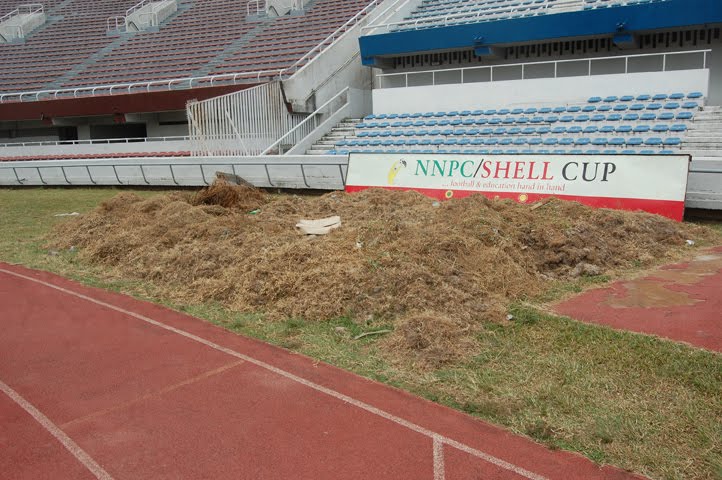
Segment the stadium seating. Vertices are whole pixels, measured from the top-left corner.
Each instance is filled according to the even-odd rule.
[[[106,19],[123,13],[139,0],[75,0],[71,2],[53,0],[45,3],[50,21],[22,44],[0,45],[0,62],[4,67],[0,82],[0,93],[150,81],[283,68],[290,66],[368,4],[371,0],[316,0],[310,3],[304,15],[267,18],[251,22],[246,19],[247,3],[234,0],[179,0],[179,13],[159,30],[119,36],[107,35]]]
[[[0,162],[21,161],[40,161],[63,160],[82,160],[105,159],[132,158],[163,157],[187,157],[191,156],[191,152],[187,151],[170,151],[166,152],[129,152],[107,153],[87,154],[53,155],[40,155],[4,156],[0,157]]]
[[[551,14],[570,11],[614,7],[644,3],[662,2],[667,0],[586,0],[577,4],[560,0],[424,0],[419,7],[394,28],[399,29],[405,29],[428,28],[438,26],[501,20]]]
[[[678,152],[695,113],[703,104],[701,94],[695,92],[688,94],[681,93],[612,97],[591,97],[586,104],[576,104],[552,106],[534,106],[440,112],[427,112],[369,115],[356,125],[352,133],[336,141],[335,147],[325,153],[332,154],[346,154],[351,152],[402,153],[472,153],[483,154],[550,153],[619,154],[630,153],[669,154]]]

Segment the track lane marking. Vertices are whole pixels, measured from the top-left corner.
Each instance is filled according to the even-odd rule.
[[[29,414],[47,431],[52,435],[80,462],[99,480],[113,480],[113,477],[107,472],[89,455],[47,417],[34,406],[9,386],[0,379],[0,390],[4,393],[18,405]]]
[[[220,345],[193,334],[145,316],[45,281],[0,268],[0,272],[35,283],[39,284],[89,302],[115,311],[177,334],[252,364],[339,400],[404,427],[429,438],[433,441],[445,444],[504,469],[515,473],[530,480],[548,480],[547,478],[510,463],[409,421],[361,401],[331,389],[315,383],[262,361]]]
[[[158,397],[164,394],[175,390],[182,387],[211,377],[224,372],[246,362],[240,360],[203,373],[166,387],[156,391],[145,394],[133,399],[111,407],[91,413],[87,415],[71,420],[61,425],[62,429],[109,413],[123,409],[132,405],[143,401],[147,399]]]

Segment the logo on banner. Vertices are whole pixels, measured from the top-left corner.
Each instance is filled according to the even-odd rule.
[[[396,177],[401,170],[407,167],[407,163],[405,159],[400,159],[394,163],[389,171],[387,179],[388,179],[388,185],[393,187]]]

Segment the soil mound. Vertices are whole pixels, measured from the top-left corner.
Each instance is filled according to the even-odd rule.
[[[439,203],[414,192],[370,190],[355,194],[335,192],[318,197],[284,196],[271,197],[251,188],[218,183],[196,195],[172,194],[144,200],[132,194],[120,194],[92,212],[59,225],[51,240],[53,248],[76,247],[82,260],[112,268],[117,274],[151,281],[167,298],[185,304],[214,300],[242,312],[265,313],[269,320],[291,317],[322,320],[346,316],[365,322],[371,318],[393,323],[396,327],[388,344],[415,354],[426,363],[437,364],[458,357],[474,347],[473,335],[483,321],[505,321],[509,302],[537,295],[553,282],[596,273],[611,274],[620,269],[650,265],[681,255],[687,239],[715,238],[709,229],[647,214],[594,209],[574,203],[555,200],[537,209],[507,201],[489,200],[479,195]],[[322,218],[340,214],[344,225],[326,236],[304,236],[293,227],[301,219]]]

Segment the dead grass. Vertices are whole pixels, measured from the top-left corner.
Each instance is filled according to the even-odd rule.
[[[251,188],[218,183],[194,196],[177,193],[145,200],[133,194],[120,194],[88,214],[60,225],[49,240],[51,248],[64,249],[75,246],[82,260],[114,269],[119,275],[153,282],[163,297],[182,304],[215,301],[242,313],[262,312],[270,319],[294,318],[328,320],[344,316],[359,321],[378,319],[395,323],[398,327],[388,340],[388,347],[402,355],[413,354],[421,365],[433,367],[465,356],[473,347],[472,337],[482,322],[504,322],[509,303],[537,296],[556,281],[577,278],[582,271],[609,274],[618,270],[662,261],[679,255],[689,237],[701,242],[715,235],[707,229],[646,214],[592,209],[575,203],[556,201],[533,212],[528,206],[476,196],[438,204],[417,193],[371,190],[353,195],[337,192],[318,197],[287,196],[271,198]],[[293,228],[300,218],[322,218],[334,214],[342,217],[343,227],[324,237],[303,236]]]

